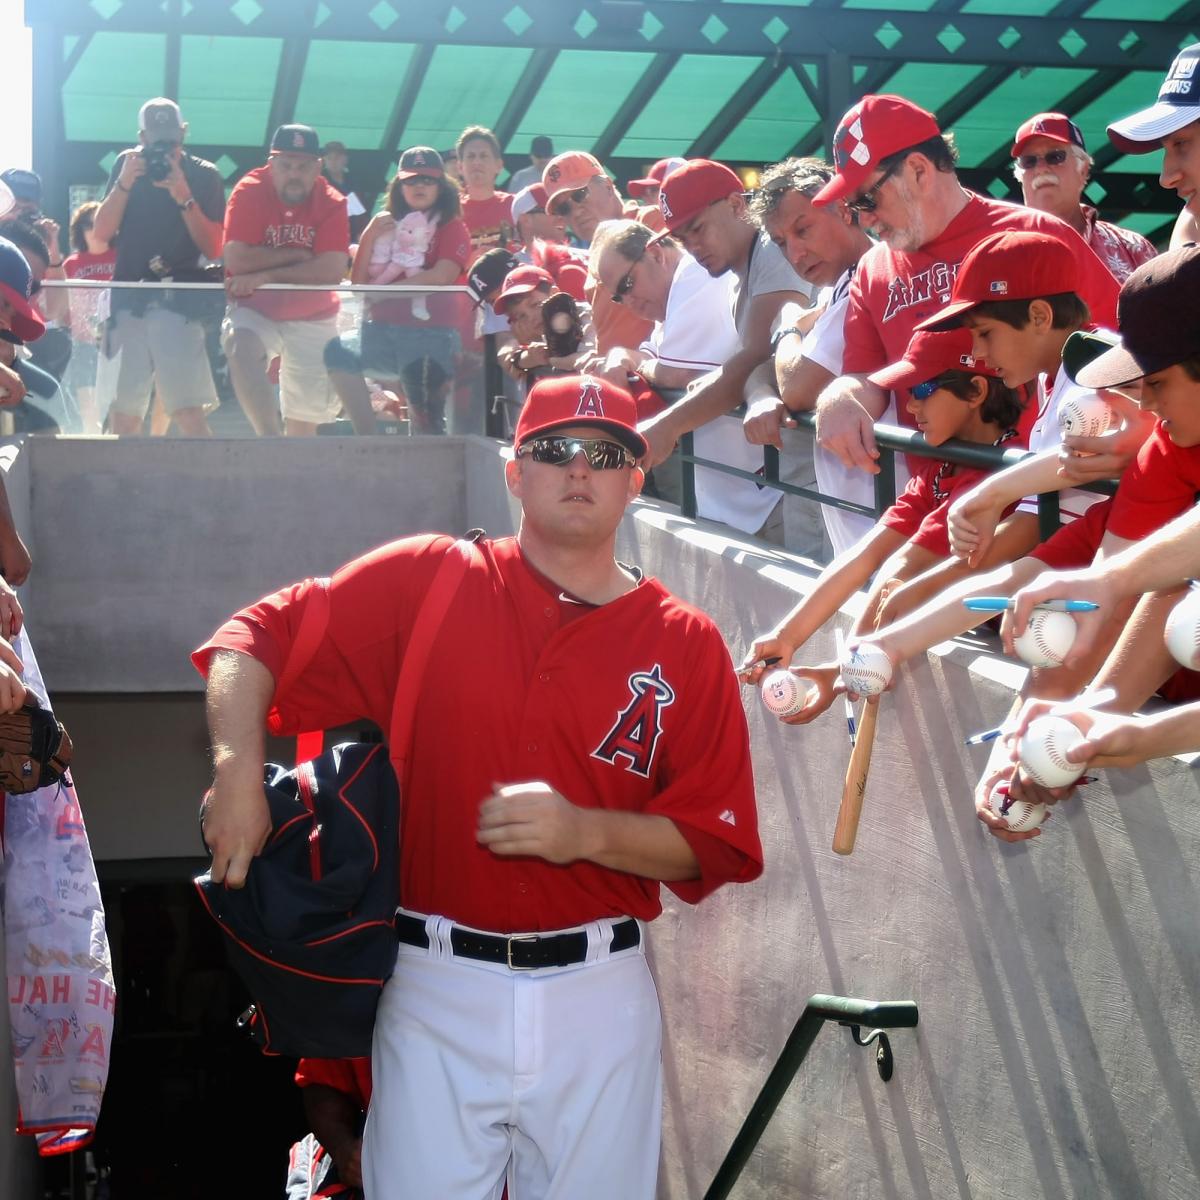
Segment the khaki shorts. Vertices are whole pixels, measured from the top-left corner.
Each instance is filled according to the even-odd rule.
[[[166,411],[171,414],[190,409],[209,411],[219,405],[205,345],[205,331],[201,324],[187,320],[175,311],[152,305],[141,316],[122,310],[114,314],[103,343],[96,381],[99,404],[111,411],[135,417],[145,417],[155,385]]]
[[[238,305],[229,310],[222,327],[222,345],[228,355],[228,343],[234,332],[252,333],[262,342],[269,360],[280,357],[280,407],[284,418],[319,424],[335,420],[341,406],[332,388],[324,362],[324,347],[339,334],[337,315],[325,319],[276,321],[249,307]]]

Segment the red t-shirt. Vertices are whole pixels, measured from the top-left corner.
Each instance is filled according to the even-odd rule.
[[[318,177],[305,201],[293,207],[285,206],[272,181],[268,164],[247,173],[232,190],[225,212],[224,242],[236,241],[250,246],[299,247],[310,250],[314,256],[333,251],[349,254],[349,230],[346,200],[322,175]],[[261,312],[272,320],[311,320],[331,317],[339,310],[338,296],[334,291],[315,290],[300,292],[257,292],[236,302]]]
[[[557,866],[537,858],[503,858],[477,844],[478,806],[497,784],[543,779],[578,806],[667,815],[684,835],[700,863],[700,879],[667,884],[680,898],[694,903],[723,883],[757,878],[762,864],[745,716],[729,653],[712,620],[648,578],[620,598],[562,622],[559,590],[529,568],[515,539],[481,542],[433,640],[406,764],[396,763],[401,787],[401,901],[406,907],[500,933],[557,930],[611,915],[653,919],[661,910],[660,883],[584,861]],[[409,634],[435,572],[453,542],[446,536],[424,535],[383,546],[340,569],[329,584],[330,618],[321,646],[291,685],[273,696],[268,728],[281,735],[371,719],[396,743],[394,697]],[[235,649],[260,659],[278,680],[314,585],[308,580],[266,598],[237,614],[192,656],[202,674],[215,648]]]
[[[342,1059],[308,1058],[299,1058],[294,1081],[301,1088],[316,1084],[327,1086],[348,1096],[364,1110],[369,1106],[372,1089],[371,1062],[369,1057]]]
[[[421,269],[428,270],[441,260],[453,261],[459,268],[461,273],[455,282],[462,283],[467,266],[472,261],[471,236],[466,223],[459,217],[438,225]],[[461,327],[470,309],[470,299],[464,295],[435,294],[427,298],[429,321],[433,325]],[[369,314],[372,321],[401,325],[413,324],[412,300],[400,296],[370,303]]]
[[[69,291],[70,322],[73,339],[80,342],[97,342],[99,337],[99,326],[102,314],[101,299],[109,295],[108,290],[76,288]],[[113,278],[116,260],[116,248],[111,248],[104,253],[74,252],[63,260],[65,278],[108,281]],[[107,312],[107,300],[103,310]]]
[[[1200,494],[1200,446],[1184,448],[1176,445],[1163,429],[1161,422],[1156,422],[1155,427],[1142,446],[1134,462],[1122,475],[1107,526],[1114,535],[1132,541],[1141,540],[1192,507]]]
[[[511,212],[512,194],[497,190],[491,197],[485,200],[473,200],[464,192],[461,199],[462,215],[470,231],[472,246],[470,264],[486,251],[499,246],[509,246],[513,239],[513,224]]]
[[[93,254],[89,252],[75,252],[63,259],[63,267],[66,277],[70,279],[87,279],[112,280],[116,259],[116,248],[112,248],[101,254]]]
[[[958,266],[972,247],[989,234],[1004,229],[1040,231],[1058,236],[1071,247],[1080,266],[1075,289],[1065,280],[1063,290],[1075,290],[1087,302],[1093,322],[1114,329],[1118,283],[1079,234],[1062,220],[1036,210],[968,193],[969,201],[939,236],[915,252],[896,251],[883,242],[872,247],[861,259],[852,281],[844,326],[845,346],[842,370],[847,374],[867,374],[902,359],[916,325],[948,304]],[[914,420],[902,404],[897,404],[897,421],[911,428]]]

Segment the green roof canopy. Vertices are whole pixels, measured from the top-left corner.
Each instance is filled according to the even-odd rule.
[[[1119,0],[751,0],[226,0],[26,0],[26,22],[35,32],[35,165],[46,181],[50,208],[63,212],[68,185],[101,183],[116,151],[133,142],[140,103],[158,93],[179,99],[194,151],[217,162],[230,182],[262,161],[273,126],[295,119],[350,148],[356,182],[365,199],[381,189],[398,150],[413,143],[447,147],[469,123],[495,128],[512,168],[526,164],[531,137],[547,133],[558,149],[588,148],[621,179],[641,174],[653,160],[672,154],[716,156],[738,167],[757,168],[792,153],[820,153],[839,114],[865,91],[896,91],[934,111],[956,138],[967,183],[997,196],[1018,194],[1008,164],[1012,133],[1021,120],[1038,111],[1063,110],[1079,122],[1096,162],[1089,194],[1106,215],[1161,238],[1173,222],[1178,200],[1156,184],[1160,155],[1121,156],[1106,142],[1105,123],[1151,102],[1177,48],[1200,39],[1200,0],[1143,0],[1131,21]]]

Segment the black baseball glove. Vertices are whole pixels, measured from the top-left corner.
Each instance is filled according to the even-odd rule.
[[[9,794],[25,794],[59,781],[70,765],[72,750],[71,740],[65,729],[52,713],[30,701],[13,713],[0,714],[0,789]]]

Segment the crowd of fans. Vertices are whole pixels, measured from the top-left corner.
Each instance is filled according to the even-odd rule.
[[[216,397],[210,341],[216,329],[238,403],[257,434],[308,435],[344,414],[358,433],[374,432],[381,415],[404,415],[414,432],[438,434],[452,427],[452,395],[483,335],[496,336],[499,362],[518,393],[552,373],[597,375],[633,395],[648,450],[641,461],[660,499],[678,499],[677,442],[691,432],[698,455],[755,473],[768,445],[781,452],[780,478],[849,502],[873,503],[877,421],[916,430],[930,449],[951,441],[1032,451],[1019,465],[991,474],[915,454],[897,464],[899,496],[878,521],[800,500],[713,469],[696,472],[700,515],[829,562],[811,593],[749,647],[741,672],[753,684],[777,661],[788,666],[854,591],[869,589],[851,650],[877,646],[895,666],[979,620],[961,601],[979,593],[1016,598],[1003,630],[1010,646],[1037,602],[1075,597],[1096,602],[1063,663],[1030,671],[1015,731],[1055,701],[1089,736],[1075,757],[1111,765],[1200,746],[1200,704],[1151,720],[1130,716],[1157,691],[1177,703],[1200,698],[1199,678],[1163,650],[1163,626],[1197,567],[1200,521],[1191,512],[1200,484],[1200,252],[1191,241],[1200,207],[1200,95],[1192,92],[1200,44],[1179,53],[1155,105],[1110,124],[1107,135],[1125,153],[1165,152],[1160,182],[1185,202],[1170,247],[1161,256],[1143,236],[1105,221],[1082,199],[1092,160],[1071,114],[1037,113],[1018,123],[1010,154],[1025,204],[997,201],[962,188],[953,140],[928,112],[901,96],[866,95],[838,122],[831,161],[795,158],[767,167],[751,193],[730,167],[705,159],[664,158],[622,192],[593,154],[534,139],[530,164],[497,189],[505,165],[496,135],[479,125],[464,130],[451,155],[423,146],[405,147],[378,213],[370,215],[348,185],[345,148],[298,124],[275,130],[266,162],[239,180],[227,202],[218,170],[186,152],[187,125],[172,100],[150,99],[139,112],[138,144],[117,156],[104,198],[73,213],[65,256],[59,226],[41,214],[40,180],[24,169],[0,175],[0,399],[32,431],[52,428],[207,435]],[[1070,789],[1046,789],[1013,768],[1010,744],[999,738],[975,798],[981,819],[1002,839],[1026,839],[987,803],[994,789],[1052,804]],[[816,685],[792,723],[815,721],[846,688],[839,661],[792,668]],[[344,283],[414,289],[368,293],[360,319],[347,328],[338,289]],[[158,282],[148,289],[40,290],[45,279]],[[1100,399],[1108,415],[1103,432],[1073,433],[1066,414]],[[1058,491],[1062,528],[1043,541],[1034,496]],[[168,286],[220,278],[225,286],[217,307],[210,291]],[[465,283],[476,303],[421,288]],[[795,428],[801,412],[816,413],[816,438]],[[348,1138],[343,1170],[357,1172],[357,1142]],[[1088,688],[1107,692],[1102,705],[1078,698]],[[1088,487],[1117,479],[1111,498]]]
[[[868,95],[838,123],[832,161],[795,158],[767,167],[751,192],[730,167],[705,159],[662,158],[622,193],[594,155],[534,138],[529,161],[501,191],[502,147],[488,128],[467,127],[451,152],[408,146],[374,216],[351,189],[345,147],[300,124],[276,129],[265,162],[238,181],[227,201],[218,169],[186,152],[187,125],[174,101],[156,97],[140,108],[137,144],[116,156],[104,198],[73,213],[65,255],[59,226],[41,213],[41,181],[28,169],[3,172],[0,391],[19,428],[204,435],[217,400],[212,349],[218,344],[236,397],[256,434],[308,435],[344,416],[360,434],[376,431],[380,418],[404,416],[413,432],[442,433],[453,426],[453,396],[465,373],[478,377],[480,337],[494,335],[516,407],[532,382],[554,373],[592,373],[631,391],[639,408],[651,495],[679,500],[678,439],[693,432],[699,456],[760,473],[764,445],[780,450],[780,478],[859,505],[873,503],[877,421],[918,429],[931,447],[949,438],[1033,450],[1032,463],[991,477],[914,454],[898,464],[899,500],[878,522],[704,467],[695,476],[699,514],[831,563],[819,591],[755,646],[760,656],[789,658],[853,590],[876,579],[861,629],[903,657],[916,641],[889,642],[894,624],[940,602],[961,619],[954,598],[978,570],[1011,563],[988,586],[1013,589],[1042,568],[1116,550],[1177,514],[1166,503],[1139,502],[1148,521],[1123,519],[1141,461],[1155,449],[1176,464],[1146,388],[1141,403],[1106,391],[1114,426],[1101,437],[1061,436],[1059,412],[1088,388],[1070,378],[1061,358],[1073,335],[1118,328],[1117,294],[1122,282],[1184,269],[1186,247],[1163,259],[1143,236],[1101,219],[1083,197],[1093,160],[1070,113],[1035,113],[1017,124],[1010,156],[1025,204],[996,201],[961,187],[953,141],[927,112],[900,96]],[[1165,149],[1161,183],[1186,201],[1171,245],[1192,237],[1197,196],[1191,75],[1200,47],[1187,47],[1172,65],[1156,107],[1110,126],[1109,137],[1126,154]],[[1060,541],[1041,548],[1029,492],[1062,488]],[[337,286],[409,286],[366,293],[360,319],[348,321]],[[44,280],[157,283],[138,288],[40,289]],[[1120,477],[1118,497],[1105,503],[1086,484]],[[816,412],[816,439],[796,429],[796,413]],[[171,285],[223,279],[224,294]],[[475,301],[435,289],[465,283]],[[1180,332],[1180,362],[1192,352]]]

